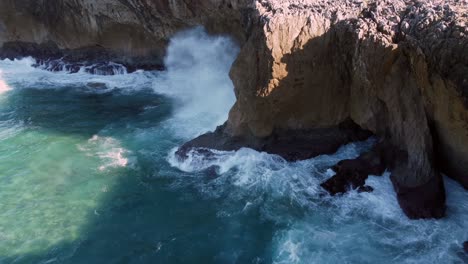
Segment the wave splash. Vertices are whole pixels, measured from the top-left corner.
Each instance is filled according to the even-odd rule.
[[[320,183],[335,174],[329,168],[341,160],[354,158],[371,147],[374,142],[372,139],[367,141],[352,143],[341,148],[334,155],[324,155],[308,160],[290,163],[278,156],[258,152],[250,149],[228,152],[210,150],[208,155],[202,155],[198,152],[190,152],[187,160],[181,161],[175,156],[174,151],[168,156],[169,163],[180,170],[197,175],[193,178],[185,175],[179,179],[175,187],[194,185],[203,195],[213,198],[224,198],[218,217],[232,217],[257,211],[262,219],[273,222],[280,227],[274,234],[272,243],[273,263],[366,263],[376,259],[383,263],[455,263],[460,260],[460,246],[468,235],[468,218],[468,206],[461,205],[460,201],[468,200],[468,194],[458,183],[446,178],[448,213],[444,220],[409,220],[400,209],[388,173],[381,176],[370,176],[366,183],[374,188],[373,193],[360,193],[354,191],[338,196],[331,197],[320,187]]]
[[[155,91],[176,99],[177,107],[173,120],[169,126],[178,135],[184,138],[190,138],[213,129],[227,120],[229,111],[235,102],[234,88],[229,76],[231,66],[237,56],[239,49],[235,43],[228,37],[208,35],[203,28],[196,28],[176,34],[170,41],[165,60],[166,71],[157,76],[153,86]]]
[[[46,64],[37,66],[35,59],[29,58],[14,61],[8,60],[0,61],[0,67],[3,71],[4,78],[0,80],[0,93],[6,92],[11,86],[16,89],[29,88],[42,89],[87,88],[86,92],[97,93],[103,93],[117,89],[129,92],[145,89],[152,89],[156,93],[173,98],[176,105],[174,115],[166,124],[166,128],[171,129],[176,136],[187,139],[208,131],[213,130],[227,120],[228,113],[235,101],[234,88],[229,76],[229,71],[239,51],[237,46],[229,37],[208,35],[202,27],[177,33],[170,41],[165,59],[166,71],[139,71],[128,73],[122,65],[112,63],[79,67],[71,69],[65,63]],[[105,74],[111,67],[112,75]]]
[[[16,89],[70,89],[68,88],[80,89],[87,88],[86,92],[97,93],[108,92],[114,89],[124,90],[130,92],[143,89],[150,89],[153,83],[155,74],[151,72],[138,71],[128,74],[119,68],[115,69],[116,73],[122,71],[121,74],[109,75],[98,75],[89,73],[85,68],[73,73],[64,68],[61,70],[53,71],[45,70],[40,67],[35,67],[36,61],[32,58],[26,58],[19,60],[0,60],[0,68],[3,73],[3,80],[5,84]]]

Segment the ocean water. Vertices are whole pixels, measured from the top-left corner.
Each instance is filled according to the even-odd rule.
[[[345,145],[336,153],[298,162],[288,162],[277,156],[245,149],[234,152],[218,152],[210,159],[192,154],[188,160],[180,163],[174,156],[174,149],[186,141],[223,123],[235,100],[232,84],[228,76],[229,69],[238,52],[238,47],[225,37],[208,37],[201,28],[175,35],[169,46],[165,72],[139,72],[109,76],[92,75],[85,73],[50,72],[31,67],[33,60],[0,61],[0,263],[467,263],[468,259],[461,249],[461,244],[468,239],[468,194],[461,186],[446,178],[448,216],[441,220],[408,220],[399,208],[387,173],[369,178],[367,183],[376,189],[371,193],[352,192],[331,198],[318,185],[333,174],[329,168],[341,159],[353,158],[372,146],[373,140]]]

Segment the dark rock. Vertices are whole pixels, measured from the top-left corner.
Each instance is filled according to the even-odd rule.
[[[335,175],[320,185],[332,195],[335,195],[339,193],[343,193],[351,189],[358,189],[359,192],[369,192],[373,191],[373,188],[364,184],[369,175],[381,175],[385,170],[387,166],[384,155],[385,152],[382,143],[373,146],[372,150],[361,155],[357,159],[343,160],[333,167],[333,169],[336,173]]]
[[[432,177],[430,181],[422,185],[414,187],[407,187],[397,181],[392,173],[391,179],[395,190],[397,194],[397,198],[400,206],[406,215],[411,219],[432,218],[436,218],[436,219],[444,217],[446,209],[445,200],[445,190],[442,177],[440,175],[436,177]]]
[[[209,180],[213,180],[219,177],[219,176],[217,172],[217,166],[212,166],[208,167],[208,168],[204,170],[204,173],[207,179]]]
[[[260,151],[278,155],[289,161],[305,160],[323,154],[330,154],[336,152],[339,147],[350,142],[364,140],[373,135],[368,131],[362,129],[351,121],[347,121],[335,127],[314,129],[312,130],[297,130],[291,131],[277,130],[270,136],[263,138],[257,138],[253,136],[233,137],[224,132],[225,126],[218,127],[215,132],[211,132],[200,136],[186,143],[177,150],[176,154],[182,159],[186,158],[189,151],[198,148],[204,148],[228,151],[237,150],[243,147],[247,147]]]
[[[61,49],[55,44],[51,42],[40,44],[25,42],[6,42],[0,49],[0,59],[21,59],[27,57],[32,57],[37,61],[33,66],[54,72],[61,71],[66,71],[70,73],[76,73],[82,69],[89,73],[99,75],[111,75],[134,72],[138,70],[164,70],[162,59],[158,57],[147,57],[145,58],[124,56],[98,45],[79,48],[77,49]]]
[[[463,244],[463,246],[464,252],[468,254],[468,241],[465,241]]]
[[[357,190],[359,193],[368,192],[373,192],[374,188],[373,190],[373,187],[366,185],[363,186],[358,188]]]
[[[43,60],[53,59],[57,59],[63,56],[63,54],[57,46],[53,42],[49,42],[41,44],[25,42],[8,42],[4,43],[0,50],[0,59],[11,59],[9,60],[19,59],[30,56],[35,58],[40,61]]]
[[[362,171],[350,169],[341,170],[334,176],[321,184],[322,188],[328,191],[331,195],[335,195],[340,193],[344,193],[351,189],[356,189],[360,187],[364,186],[366,180],[368,175]],[[354,161],[353,159],[348,161]]]

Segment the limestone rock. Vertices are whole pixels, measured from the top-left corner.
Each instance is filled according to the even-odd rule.
[[[144,60],[146,64],[151,64],[155,60],[158,65],[162,61],[169,38],[182,29],[199,25],[204,25],[210,32],[218,34],[230,34],[241,43],[245,38],[245,32],[248,28],[249,1],[243,0],[220,1],[216,0],[191,1],[147,0],[1,0],[0,4],[0,47],[5,43],[34,43],[39,44],[52,43],[62,50],[71,50],[94,47],[106,50],[109,56],[114,60],[119,60],[129,65],[133,65]],[[25,50],[24,54],[18,53],[16,57],[32,55]]]
[[[440,172],[446,173],[467,187],[468,127],[466,96],[468,70],[467,1],[366,1],[362,2],[346,1],[257,1],[260,19],[254,27],[254,31],[242,50],[231,72],[238,100],[231,112],[226,130],[233,135],[252,133],[259,137],[269,136],[277,128],[296,130],[301,129],[312,129],[332,126],[350,118],[364,129],[368,129],[393,146],[398,154],[392,168],[392,179],[402,208],[411,218],[428,217],[440,217],[444,211],[445,192]]]

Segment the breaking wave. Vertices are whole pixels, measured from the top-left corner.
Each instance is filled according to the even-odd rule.
[[[184,138],[189,138],[208,131],[213,130],[227,120],[228,112],[235,102],[234,88],[229,76],[230,68],[240,50],[230,38],[219,36],[210,36],[201,28],[196,28],[178,34],[171,39],[168,49],[165,64],[167,71],[159,75],[153,86],[155,91],[175,98],[178,105],[170,127],[176,134]]]
[[[339,196],[331,197],[319,185],[334,174],[329,168],[341,160],[354,158],[371,147],[374,142],[372,139],[362,142],[351,143],[341,148],[334,155],[324,155],[304,161],[288,162],[278,156],[247,149],[228,152],[210,150],[211,155],[203,155],[196,151],[188,152],[188,160],[180,161],[172,151],[167,161],[184,172],[199,173],[206,176],[190,179],[186,175],[178,180],[177,187],[192,183],[205,196],[215,198],[223,197],[223,208],[219,213],[220,217],[248,213],[253,210],[260,211],[260,217],[284,227],[275,233],[273,239],[273,263],[367,263],[378,259],[380,263],[458,263],[465,258],[459,247],[468,236],[468,218],[468,206],[462,202],[468,200],[468,193],[458,184],[450,179],[446,179],[448,213],[446,218],[441,220],[409,220],[400,209],[388,173],[381,176],[370,176],[366,183],[374,188],[373,193],[360,193],[353,191]],[[241,203],[240,207],[231,206],[237,203]]]

